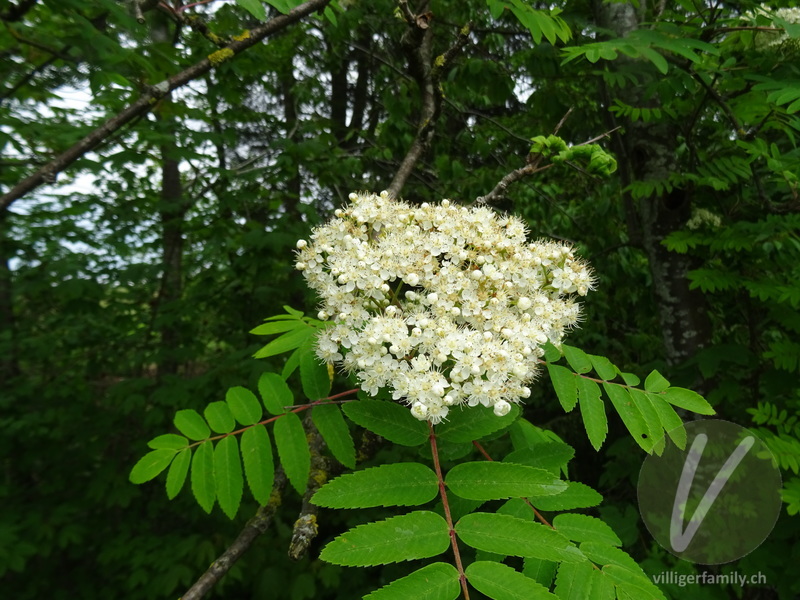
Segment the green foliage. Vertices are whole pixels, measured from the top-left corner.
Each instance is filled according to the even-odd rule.
[[[427,467],[418,463],[398,463],[383,465],[340,477],[329,482],[314,495],[313,502],[319,506],[334,508],[360,508],[380,506],[414,506],[430,502],[438,493],[438,485],[436,474]]]
[[[351,566],[369,566],[436,556],[448,548],[450,541],[447,524],[444,519],[435,513],[427,511],[417,511],[397,516],[385,520],[358,526],[339,536],[325,547],[320,556],[323,560],[336,564]]]
[[[397,405],[396,415],[349,416],[350,396],[307,406],[346,384],[312,363],[309,348],[320,323],[294,310],[264,321],[253,334],[278,337],[270,347],[243,333],[288,303],[316,312],[290,267],[292,244],[344,200],[349,189],[388,186],[418,127],[419,91],[396,48],[406,26],[393,15],[395,2],[339,2],[241,54],[130,124],[0,216],[0,418],[4,464],[0,526],[0,574],[5,592],[18,599],[179,596],[217,557],[258,504],[270,504],[276,463],[271,430],[289,409],[310,416],[333,457],[349,468],[431,461],[430,430]],[[784,470],[786,512],[767,543],[731,568],[766,572],[769,583],[743,592],[790,600],[800,592],[788,564],[798,532],[800,481],[795,474],[798,352],[798,238],[797,64],[787,46],[766,52],[758,43],[764,34],[741,26],[772,27],[771,17],[741,18],[749,8],[773,12],[780,4],[736,5],[637,5],[638,32],[619,36],[597,20],[610,3],[563,5],[563,12],[525,2],[446,2],[432,8],[432,54],[440,56],[452,42],[451,24],[474,23],[470,41],[441,82],[446,97],[423,158],[402,190],[409,201],[474,200],[527,160],[534,133],[552,131],[572,106],[557,135],[565,145],[548,159],[619,126],[600,146],[616,149],[617,171],[592,170],[592,150],[511,186],[498,208],[524,216],[532,235],[576,240],[597,271],[599,285],[571,342],[594,353],[577,365],[548,354],[546,367],[556,392],[539,381],[528,404],[495,430],[493,414],[474,426],[456,420],[476,413],[466,409],[435,428],[444,480],[460,464],[482,460],[473,440],[498,461],[545,470],[568,486],[561,494],[529,499],[556,528],[576,509],[608,522],[647,572],[698,570],[671,562],[638,525],[630,486],[640,462],[635,444],[650,452],[666,430],[682,448],[682,405],[743,422],[758,414],[756,424]],[[163,7],[146,12],[140,24],[124,2],[7,2],[0,13],[33,4],[19,20],[3,20],[0,69],[0,185],[3,193],[156,84],[218,49],[212,36],[227,40],[298,2],[185,3],[180,27]],[[257,544],[216,588],[217,597],[356,598],[388,581],[396,581],[369,597],[456,598],[459,574],[448,558],[423,568],[418,562],[349,571],[319,561],[313,544],[310,558],[290,564],[282,541],[301,503],[293,491],[285,493],[267,543]],[[609,555],[578,547],[598,560],[564,563],[525,558],[522,574],[561,598],[660,598],[630,565],[607,563]],[[663,262],[643,245],[638,225],[656,224],[654,243],[689,261],[692,292],[677,308],[709,316],[703,348],[676,360],[665,351],[671,336],[658,320]],[[464,552],[469,584],[490,596],[537,595],[517,569]],[[165,219],[161,182],[167,155],[177,161],[183,190],[180,219]],[[379,508],[317,515],[323,536],[388,516]],[[213,507],[235,505],[234,463],[214,459],[237,455],[248,488],[235,521]],[[702,386],[710,403],[659,385],[653,369],[681,387]],[[515,498],[481,506],[521,517],[528,505]],[[455,520],[479,508],[451,493],[447,499]],[[167,497],[154,485],[126,486],[127,476],[165,479]],[[588,389],[588,423],[578,416],[579,382]],[[715,599],[739,597],[741,589],[703,586]],[[638,158],[662,156],[661,170],[637,171]],[[697,590],[665,585],[670,598],[699,597]],[[372,447],[361,439],[362,421],[383,437]],[[163,245],[171,231],[186,242],[170,256]],[[669,206],[666,219],[644,212],[651,206]],[[195,16],[212,34],[186,27]],[[605,180],[572,176],[575,166]],[[184,260],[171,280],[170,259]],[[403,424],[399,434],[381,420]],[[427,509],[444,514],[440,499]]]
[[[709,415],[714,414],[714,410],[702,396],[688,389],[670,386],[669,382],[657,371],[652,371],[645,380],[643,391],[633,387],[639,383],[638,377],[623,372],[604,357],[591,356],[581,350],[564,344],[561,349],[571,370],[563,366],[547,363],[548,372],[561,405],[568,413],[579,403],[584,426],[591,443],[598,451],[609,429],[601,389],[605,393],[635,441],[647,452],[662,452],[665,433],[681,448],[685,447],[686,436],[681,420],[671,405],[700,414]],[[587,376],[594,369],[600,379]],[[618,376],[624,380],[624,384],[613,381]]]

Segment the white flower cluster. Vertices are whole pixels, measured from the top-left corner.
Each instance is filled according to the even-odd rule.
[[[509,413],[512,402],[528,397],[544,342],[560,343],[565,332],[579,320],[579,308],[572,296],[587,294],[595,282],[590,270],[566,244],[542,241],[527,243],[525,224],[516,217],[502,216],[485,207],[465,208],[445,200],[439,205],[414,205],[390,199],[385,192],[350,194],[351,205],[336,211],[334,219],[311,232],[311,241],[299,240],[296,266],[324,301],[318,318],[334,322],[319,335],[317,356],[328,362],[340,362],[347,371],[356,375],[362,389],[373,396],[383,387],[391,388],[394,399],[408,403],[415,418],[437,423],[447,416],[451,405],[488,406],[499,416]]]

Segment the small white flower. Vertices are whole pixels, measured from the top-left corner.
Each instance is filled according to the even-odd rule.
[[[493,409],[494,414],[500,417],[507,415],[511,409],[511,404],[504,400],[500,400],[494,404]]]

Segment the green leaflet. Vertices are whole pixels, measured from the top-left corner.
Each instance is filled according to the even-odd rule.
[[[175,498],[182,488],[186,478],[191,461],[192,452],[190,448],[185,448],[178,453],[171,464],[167,475],[166,486],[167,495],[169,499]]]
[[[556,580],[555,595],[564,600],[588,600],[593,584],[592,572],[594,568],[591,562],[587,561],[582,562],[568,563],[564,562],[559,565]]]
[[[294,404],[294,398],[292,393],[285,380],[279,374],[267,372],[262,374],[258,383],[258,389],[265,407],[267,411],[274,415],[282,415],[285,411],[284,407],[291,406]]]
[[[569,481],[567,484],[567,489],[559,494],[551,496],[546,496],[539,498],[530,498],[530,500],[537,509],[547,511],[557,511],[570,510],[580,508],[586,508],[596,506],[602,502],[602,496],[590,487],[582,483]]]
[[[515,497],[541,496],[559,494],[567,488],[567,483],[547,471],[519,464],[487,461],[460,463],[449,471],[445,480],[448,487],[453,493],[467,499],[478,500],[491,500]]]
[[[245,431],[241,440],[241,451],[244,467],[244,472],[251,492],[256,501],[262,506],[268,504],[274,481],[274,462],[272,448],[266,426],[258,425]]]
[[[263,410],[259,401],[255,394],[246,388],[239,386],[229,388],[225,396],[225,402],[227,402],[233,418],[243,425],[252,425],[258,422],[263,414]]]
[[[315,493],[312,502],[319,506],[331,508],[361,508],[381,506],[411,506],[423,504],[435,498],[438,493],[438,481],[435,473],[427,466],[417,463],[397,463],[382,465],[351,474],[346,474],[328,482]]]
[[[612,380],[616,377],[618,370],[606,357],[593,355],[589,355],[590,360],[595,371],[601,379],[608,381]]]
[[[178,410],[174,418],[174,424],[177,429],[191,440],[204,440],[210,436],[210,430],[207,424],[201,415],[194,410],[190,409]]]
[[[535,557],[547,560],[572,562],[586,560],[581,552],[561,534],[539,523],[507,515],[478,512],[463,516],[455,526],[456,533],[464,543],[474,548],[507,556]]]
[[[243,493],[244,484],[237,440],[234,436],[227,436],[218,442],[214,450],[213,461],[214,478],[217,500],[221,509],[231,520],[235,517],[239,507]]]
[[[562,348],[565,357],[569,365],[576,373],[583,374],[592,370],[592,362],[588,354],[577,348],[564,344]]]
[[[604,403],[600,397],[601,393],[599,386],[595,381],[581,377],[578,380],[579,401],[582,419],[590,441],[595,450],[599,450],[603,443],[608,431],[608,427]]]
[[[148,442],[148,446],[152,449],[173,449],[178,450],[188,446],[188,441],[185,437],[174,434],[164,434],[153,439]]]
[[[526,576],[536,581],[547,588],[550,587],[555,576],[557,567],[559,563],[531,557],[526,557],[523,562],[523,568],[522,573]],[[561,563],[564,564],[577,564],[575,563]]]
[[[458,571],[450,564],[439,562],[428,565],[373,592],[364,597],[364,600],[407,600],[411,598],[415,600],[455,600],[460,594],[460,589]]]
[[[450,545],[447,522],[440,516],[430,511],[417,511],[403,515],[397,516],[381,521],[358,526],[339,536],[327,545],[319,556],[324,561],[345,566],[370,566],[430,557],[443,553]]]
[[[315,340],[311,338],[300,347],[299,362],[301,381],[304,394],[308,400],[313,402],[328,396],[331,388],[331,380],[329,376],[327,365],[322,363],[316,356],[314,349]]]
[[[691,390],[677,387],[671,387],[661,394],[662,398],[671,404],[702,415],[712,415],[716,412],[701,395]]]
[[[621,542],[615,532],[603,521],[597,518],[591,516],[579,514],[559,514],[554,518],[552,523],[556,530],[562,534],[568,539],[573,541],[580,542],[592,541],[607,544],[614,546],[621,546]]]
[[[561,442],[548,441],[546,442],[536,443],[524,448],[515,451],[504,457],[502,462],[522,464],[546,470],[556,475],[560,473],[562,469],[566,469],[567,463],[573,458],[575,451],[571,446]]]
[[[297,320],[285,320],[283,321],[278,321],[268,322],[254,328],[249,333],[256,335],[273,335],[277,333],[282,333],[296,329],[304,326],[304,322]]]
[[[542,585],[512,568],[504,564],[496,562],[478,561],[467,566],[466,573],[469,583],[479,591],[491,598],[497,600],[555,600],[556,596],[552,594]]]
[[[669,388],[669,383],[657,370],[653,370],[647,377],[644,383],[644,387],[647,392],[657,393],[665,390]]]
[[[233,431],[236,424],[230,409],[226,402],[218,401],[209,403],[204,411],[204,415],[211,429],[217,433],[225,434]]]
[[[261,418],[263,413],[261,405],[255,395],[249,390],[240,386],[229,388],[226,394],[226,401],[233,416],[241,425],[248,426],[257,423]]]
[[[130,473],[129,480],[135,484],[140,484],[148,481],[154,478],[167,468],[175,456],[177,451],[174,449],[158,449],[147,453],[135,464]]]
[[[573,410],[578,401],[577,377],[574,373],[565,367],[548,363],[547,366],[548,373],[559,401],[566,412],[569,412]]]
[[[213,507],[216,497],[216,493],[214,481],[213,456],[213,443],[209,440],[199,445],[193,457],[191,468],[191,485],[192,491],[198,503],[206,513],[210,513]]]
[[[657,412],[646,393],[639,389],[635,388],[629,388],[629,392],[633,402],[641,413],[650,435],[654,444],[653,448],[656,453],[660,455],[663,450],[663,428]]]
[[[291,484],[302,497],[305,491],[310,470],[310,452],[306,437],[306,433],[298,416],[294,413],[288,412],[274,422],[274,436],[281,463]]]
[[[663,428],[679,449],[684,450],[687,442],[687,434],[682,420],[671,405],[664,401],[660,394],[646,394],[657,414]]]
[[[480,439],[507,427],[513,423],[520,414],[520,406],[512,404],[510,412],[501,418],[495,415],[492,409],[484,406],[466,407],[460,409],[451,409],[447,420],[437,425],[435,430],[437,437],[455,443],[467,443]]]
[[[331,404],[315,405],[310,412],[314,424],[322,436],[334,457],[346,467],[354,470],[356,463],[356,457],[355,446],[350,431],[338,406]]]
[[[640,409],[633,400],[628,390],[623,386],[611,383],[603,383],[603,387],[612,404],[630,433],[639,446],[649,453],[652,451],[654,440],[653,436],[648,428]]]
[[[305,326],[294,329],[284,334],[273,340],[254,354],[254,358],[265,358],[286,352],[299,347],[316,333],[317,329],[306,324]]]
[[[361,400],[344,404],[342,408],[347,417],[359,425],[383,437],[391,442],[407,446],[417,446],[428,440],[429,432],[427,422],[420,421],[413,417],[408,409],[393,402],[374,400]]]

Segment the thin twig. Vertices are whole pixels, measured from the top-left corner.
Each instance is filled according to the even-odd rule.
[[[492,203],[504,198],[508,187],[513,183],[531,175],[545,171],[556,165],[553,163],[540,167],[541,155],[537,155],[531,163],[508,173],[498,183],[488,194],[477,198],[475,202],[479,204]],[[616,127],[596,137],[576,145],[577,146],[583,146],[591,144],[610,135],[620,127]],[[559,122],[554,129],[554,134],[557,133],[570,113],[572,109],[570,109]],[[565,163],[574,168],[582,172],[582,169],[576,165],[569,163]]]
[[[433,59],[432,54],[432,32],[429,13],[413,16],[405,0],[399,0],[400,7],[406,19],[409,29],[402,40],[409,59],[409,69],[417,82],[422,96],[422,106],[416,135],[387,190],[391,197],[399,197],[401,191],[413,171],[416,164],[427,150],[433,137],[435,125],[440,112],[442,101],[441,79],[455,56],[466,44],[469,38],[469,26],[462,27],[454,44],[443,54]]]

